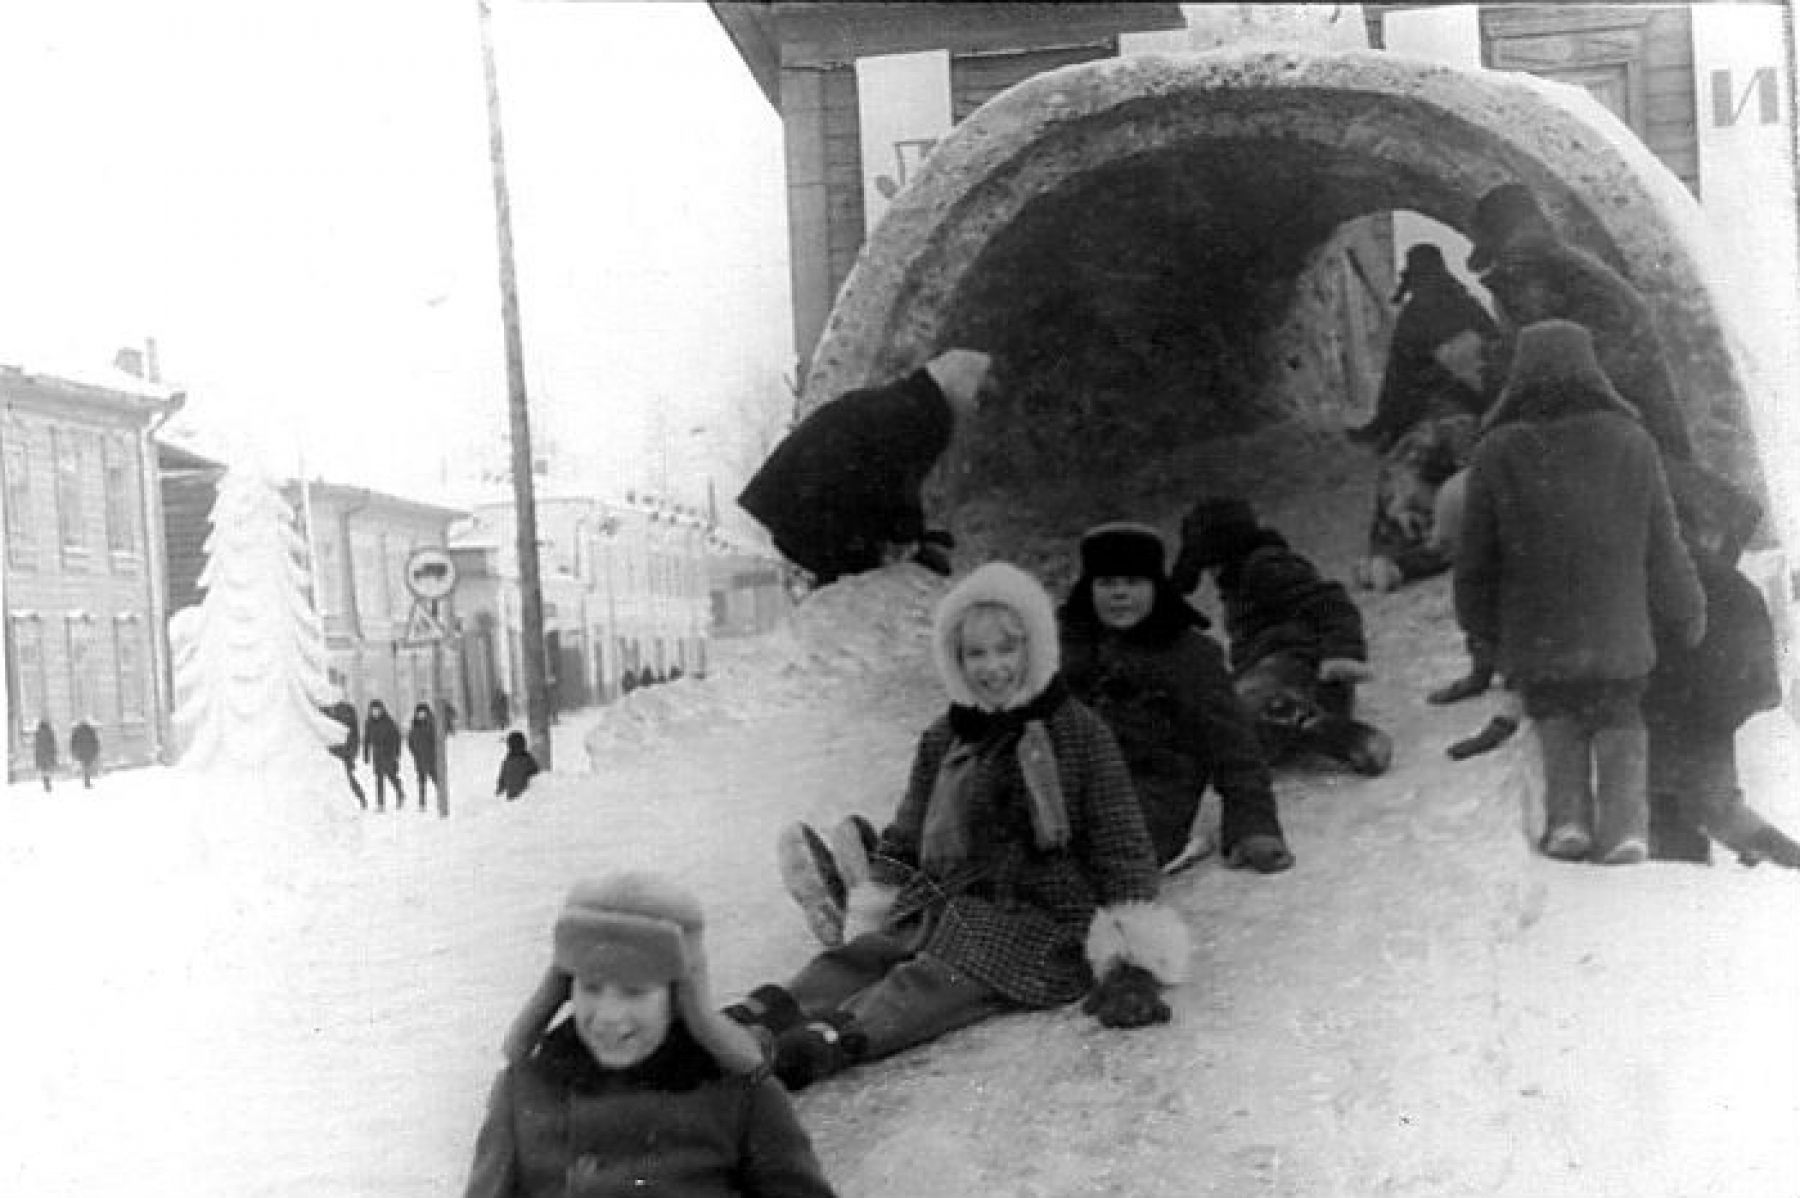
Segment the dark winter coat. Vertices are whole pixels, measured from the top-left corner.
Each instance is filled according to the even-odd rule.
[[[1706,632],[1700,643],[1688,648],[1661,626],[1656,639],[1657,664],[1650,675],[1642,703],[1644,717],[1653,726],[1679,726],[1697,733],[1728,735],[1756,713],[1779,706],[1782,696],[1774,635],[1768,608],[1760,591],[1750,580],[1719,557],[1689,544],[1689,550],[1706,602]]]
[[[831,1198],[832,1192],[784,1088],[766,1072],[726,1074],[676,1020],[665,1043],[644,1062],[623,1071],[601,1069],[582,1043],[569,1020],[547,1031],[529,1056],[501,1071],[491,1091],[465,1198],[630,1198],[651,1194],[685,1198]]]
[[[377,772],[387,772],[397,769],[401,754],[402,736],[399,726],[384,709],[378,714],[371,714],[365,722],[362,735],[364,760],[372,763]]]
[[[406,736],[407,748],[414,761],[416,769],[428,774],[436,774],[436,736],[435,721],[427,708],[415,712]]]
[[[1436,360],[1436,351],[1461,333],[1474,332],[1485,342],[1497,341],[1498,330],[1491,316],[1454,277],[1445,272],[1428,274],[1414,284],[1396,322],[1376,407],[1376,415],[1368,430],[1387,438],[1400,436],[1427,413],[1435,401],[1449,401],[1477,416],[1484,406],[1487,396],[1465,384]]]
[[[1215,577],[1224,612],[1232,671],[1239,676],[1273,653],[1294,653],[1315,666],[1327,659],[1367,660],[1367,644],[1359,610],[1342,584],[1323,578],[1308,558],[1292,550],[1276,530],[1259,527],[1238,556],[1218,567]]]
[[[98,759],[100,754],[100,746],[98,734],[94,727],[86,721],[80,721],[72,730],[70,740],[70,752],[72,757],[82,765],[91,767]]]
[[[1105,721],[1118,742],[1142,807],[1159,864],[1168,862],[1183,849],[1206,786],[1216,785],[1222,800],[1222,847],[1227,850],[1248,835],[1282,835],[1270,775],[1252,719],[1235,694],[1220,648],[1196,627],[1203,620],[1167,585],[1159,586],[1157,604],[1143,621],[1123,631],[1105,627],[1094,611],[1091,584],[1079,583],[1060,612],[1063,671],[1071,691]]]
[[[347,701],[340,701],[322,708],[322,712],[345,727],[345,738],[341,743],[330,748],[329,753],[352,765],[359,759],[360,739],[357,713],[353,705]]]
[[[1082,947],[1096,911],[1103,905],[1156,899],[1158,877],[1143,815],[1115,738],[1100,718],[1070,695],[1058,677],[1035,700],[1013,712],[989,713],[956,704],[922,733],[905,796],[876,849],[878,876],[898,865],[905,880],[895,902],[891,923],[925,929],[920,948],[1020,1005],[1046,1007],[1071,1002],[1094,984]],[[978,746],[973,862],[953,877],[931,877],[920,871],[920,853],[927,812],[943,759],[958,741]],[[1028,791],[1015,751],[1025,719],[1042,719],[1050,740],[1071,830],[1066,847],[1040,850],[1034,838]]]
[[[1599,364],[1616,391],[1634,407],[1662,453],[1675,459],[1692,459],[1693,449],[1675,380],[1648,304],[1634,286],[1601,259],[1544,231],[1518,236],[1500,248],[1482,280],[1502,308],[1516,308],[1518,294],[1528,285],[1541,282],[1553,296],[1553,311],[1535,313],[1531,319],[1565,318],[1590,330]]]
[[[56,737],[52,728],[48,721],[40,721],[34,732],[34,753],[36,768],[41,773],[52,771],[58,766],[58,750]]]
[[[779,444],[740,495],[738,503],[768,529],[778,550],[821,582],[881,567],[886,544],[918,541],[926,529],[920,491],[927,475],[949,445],[954,427],[953,410],[928,371],[921,369],[890,385],[849,392],[815,410]]]
[[[515,732],[508,735],[508,751],[501,764],[497,778],[495,794],[504,794],[507,799],[515,799],[524,793],[530,782],[540,771],[540,766],[529,751],[523,734]]]
[[[1470,471],[1454,583],[1457,617],[1466,633],[1496,647],[1496,666],[1514,685],[1644,678],[1655,662],[1653,624],[1667,624],[1677,639],[1693,640],[1705,623],[1704,597],[1679,535],[1656,444],[1601,379],[1519,380],[1517,367],[1492,415],[1500,420],[1479,442]]]

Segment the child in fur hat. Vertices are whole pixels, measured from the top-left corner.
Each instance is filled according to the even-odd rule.
[[[1372,677],[1361,615],[1342,584],[1324,579],[1309,559],[1291,549],[1278,531],[1261,525],[1249,502],[1232,496],[1200,499],[1183,519],[1181,550],[1171,575],[1178,594],[1192,593],[1206,572],[1213,572],[1223,608],[1236,693],[1256,717],[1266,751],[1272,763],[1302,752],[1326,757],[1365,775],[1381,775],[1391,763],[1392,742],[1386,734],[1354,718],[1355,685]]]
[[[1177,593],[1167,576],[1163,539],[1153,527],[1116,521],[1091,528],[1080,538],[1080,575],[1060,611],[1064,672],[1074,693],[1100,714],[1117,737],[1140,799],[1159,862],[1178,868],[1202,857],[1210,848],[1209,837],[1194,825],[1205,789],[1215,785],[1221,797],[1220,846],[1227,864],[1271,874],[1289,868],[1294,859],[1284,840],[1270,775],[1253,719],[1235,694],[1220,648],[1201,631],[1208,622]]]
[[[1084,1010],[1109,1027],[1134,1027],[1165,1021],[1171,1016],[1160,992],[1183,978],[1189,941],[1179,916],[1157,902],[1159,874],[1142,813],[1115,739],[1102,720],[1072,696],[1060,674],[1056,613],[1041,584],[1014,566],[994,561],[975,570],[945,595],[934,616],[933,657],[951,704],[922,734],[903,801],[874,848],[870,885],[890,887],[893,899],[875,927],[819,955],[784,987],[762,986],[727,1012],[772,1037],[777,1075],[796,1089],[848,1065],[888,1055],[1003,1012],[1060,1006],[1085,996]],[[833,902],[832,872],[844,873],[815,835],[819,853],[796,856],[817,866],[785,878],[803,905]]]
[[[752,1198],[830,1198],[832,1193],[785,1091],[769,1073],[757,1040],[713,1009],[702,940],[703,912],[692,895],[659,875],[630,871],[573,886],[553,926],[551,967],[506,1036],[506,1063],[492,1089],[467,1188],[467,1198],[658,1194]],[[552,1023],[566,1005],[568,1017]]]

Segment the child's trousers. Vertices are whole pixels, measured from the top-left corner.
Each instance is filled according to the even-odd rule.
[[[864,1060],[886,1056],[1011,1009],[1012,1005],[995,991],[930,954],[913,950],[910,937],[875,931],[858,936],[842,946],[820,953],[793,978],[787,988],[806,1017],[816,1018],[839,1011],[848,1014],[869,1040]]]

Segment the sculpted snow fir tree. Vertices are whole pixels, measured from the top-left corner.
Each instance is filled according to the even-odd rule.
[[[343,728],[320,711],[334,696],[327,674],[323,627],[309,597],[305,551],[289,504],[261,473],[234,468],[222,480],[210,520],[206,565],[199,582],[205,597],[190,618],[174,663],[176,732],[183,747],[180,766],[203,773],[246,773],[266,795],[288,793],[322,809],[343,790],[326,750],[343,739]]]

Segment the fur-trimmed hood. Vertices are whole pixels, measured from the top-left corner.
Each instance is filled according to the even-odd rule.
[[[1060,668],[1060,650],[1055,608],[1049,595],[1035,578],[1010,563],[995,561],[983,565],[961,580],[940,600],[932,621],[932,661],[952,703],[976,709],[982,706],[965,679],[959,660],[955,639],[963,616],[975,605],[992,603],[1015,611],[1024,627],[1026,640],[1026,676],[1023,684],[1007,704],[1008,709],[1025,706],[1043,692]]]

